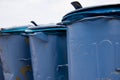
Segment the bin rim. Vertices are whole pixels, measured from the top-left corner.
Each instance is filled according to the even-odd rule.
[[[49,33],[53,32],[51,33],[58,32],[66,31],[66,27],[63,26],[65,25],[47,25],[45,26],[39,25],[37,26],[23,26],[11,28],[0,30],[0,34],[1,33],[0,35],[5,35],[12,34],[23,34],[21,33],[25,34],[23,33],[28,34],[39,32],[49,32],[47,33],[51,32]]]
[[[36,26],[32,26],[27,29],[35,30],[37,29],[41,29],[52,28],[50,29],[55,28],[61,28],[65,26],[63,25],[40,25]]]
[[[26,26],[21,26],[8,28],[2,28],[4,29],[0,30],[0,33],[18,33],[25,32],[26,28],[27,30],[30,25],[24,25]]]
[[[45,32],[56,31],[65,31],[66,29],[67,28],[63,26],[65,25],[50,25],[42,26],[41,25],[37,26],[36,27],[34,26],[30,27],[24,31],[27,33],[41,32]]]
[[[63,15],[62,22],[62,23],[66,24],[69,23],[83,19],[88,17],[103,16],[119,16],[120,18],[120,4],[109,4],[111,5],[107,5],[95,6],[83,8],[78,9],[73,11],[69,13],[64,16]]]

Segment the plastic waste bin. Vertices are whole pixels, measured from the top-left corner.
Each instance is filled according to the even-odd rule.
[[[78,9],[69,13],[63,17],[62,22],[62,24],[67,26],[68,27],[67,32],[68,53],[68,60],[69,76],[69,80],[120,80],[120,4],[116,4],[112,5],[106,5],[94,7],[84,8]]]
[[[31,34],[29,34],[30,44],[31,52],[32,62],[33,68],[34,80],[68,80],[67,63],[67,51],[66,47],[67,49],[66,40],[66,29],[65,27],[61,27],[56,25],[52,26],[48,25],[49,26],[39,26],[31,28],[29,28],[31,29],[27,31],[30,32],[34,32]]]
[[[22,33],[28,28],[26,27],[21,27],[17,28],[14,28],[1,30],[0,33],[1,31],[0,38],[0,54],[3,70],[4,75],[5,79],[6,80],[33,80],[32,75],[31,59],[30,54],[30,50],[29,46],[28,37],[22,35]]]

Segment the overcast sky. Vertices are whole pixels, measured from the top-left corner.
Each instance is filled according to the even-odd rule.
[[[75,0],[0,0],[0,27],[8,27],[17,26],[26,25],[30,24],[30,21],[33,20],[37,23],[39,24],[43,24],[54,23],[60,22],[60,21],[65,14],[75,9],[71,6],[71,4],[70,3]],[[99,5],[108,4],[120,3],[120,0],[76,0],[79,1],[82,5],[83,7]]]

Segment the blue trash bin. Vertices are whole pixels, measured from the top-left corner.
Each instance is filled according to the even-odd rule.
[[[31,32],[30,31],[34,33],[30,34],[29,35],[30,43],[31,53],[33,69],[34,80],[68,80],[68,74],[67,70],[68,72],[67,65],[67,51],[66,47],[67,49],[66,40],[66,29],[65,27],[61,27],[56,25],[54,26],[47,26],[41,27],[41,26],[30,28],[31,29],[27,31]]]
[[[22,33],[26,30],[24,29],[28,29],[25,27],[19,27],[21,28],[6,29],[1,31],[0,38],[0,54],[3,70],[5,80],[33,80],[32,75],[32,69],[31,64],[30,51],[28,39],[28,37],[22,35]]]
[[[68,60],[69,76],[69,80],[120,80],[120,4],[116,4],[112,5],[98,6],[96,7],[84,8],[76,10],[70,13],[69,13],[63,17],[62,24],[66,25],[68,27],[67,32],[68,53]]]

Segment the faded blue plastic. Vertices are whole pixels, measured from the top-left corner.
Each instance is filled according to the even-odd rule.
[[[112,15],[111,12],[113,11],[117,12],[114,14],[118,15],[120,9],[118,5],[116,8],[114,4],[113,6],[110,7],[111,11],[109,12],[108,12],[109,8],[108,6],[108,10],[103,7],[100,8],[105,11],[104,12],[103,14],[102,11],[99,11],[99,16],[94,16],[84,17],[84,19],[79,18],[79,21],[77,18],[77,22],[75,19],[75,23],[71,18],[72,16],[65,19],[65,21],[70,19],[71,23],[72,24],[67,25],[68,29],[67,28],[67,33],[68,55],[68,60],[69,76],[69,80],[120,80],[120,19]],[[98,13],[95,11],[100,9],[99,8],[94,11],[94,9],[90,8],[89,11],[90,13],[93,9],[94,13]],[[107,12],[110,13],[111,16],[103,15],[107,13]],[[77,17],[81,16],[83,15],[80,15]],[[74,15],[75,13],[75,12],[73,13]],[[70,14],[71,16],[72,14],[72,13]],[[79,12],[78,10],[77,13]],[[117,11],[118,9],[118,13]],[[84,11],[83,12],[84,14]]]
[[[3,70],[5,80],[33,80],[32,75],[32,68],[31,63],[30,50],[29,46],[28,37],[21,35],[21,33],[16,32],[12,33],[14,32],[2,32],[0,36],[0,54]]]
[[[68,80],[68,76],[67,71],[68,71],[67,64],[67,54],[66,47],[67,49],[66,40],[66,28],[64,27],[56,27],[50,28],[52,27],[45,27],[47,28],[43,28],[35,29],[37,28],[32,28],[31,31],[33,30],[35,31],[36,29],[36,32],[32,34],[29,34],[30,41],[31,53],[33,67],[34,79],[35,80]],[[38,31],[39,29],[39,33]]]

